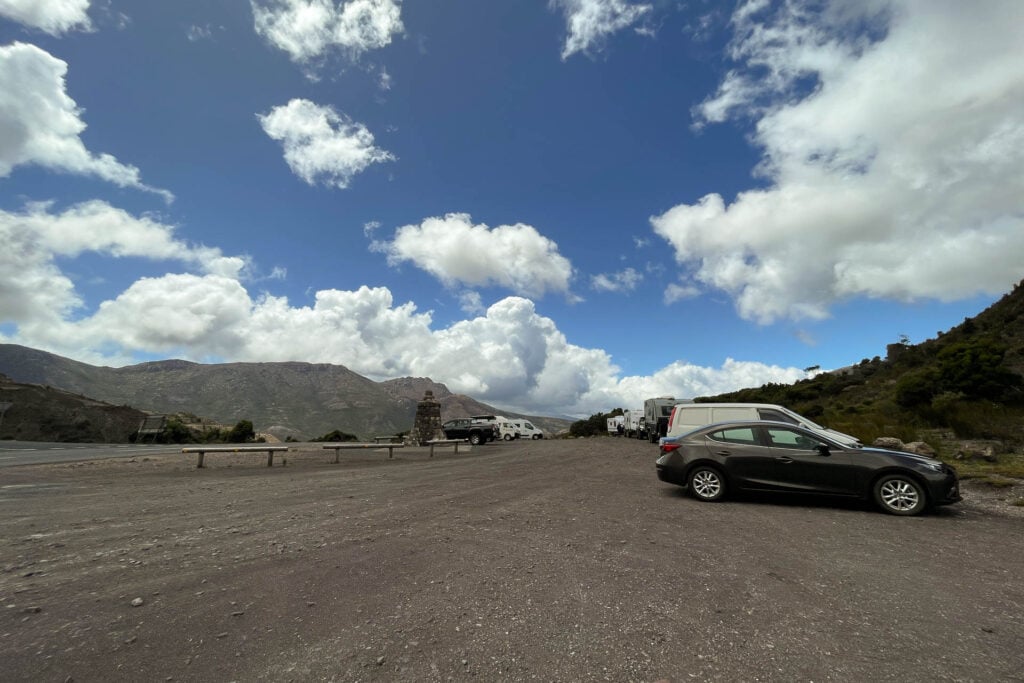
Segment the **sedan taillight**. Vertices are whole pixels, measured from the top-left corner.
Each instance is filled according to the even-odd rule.
[[[663,454],[671,452],[676,450],[680,448],[680,445],[676,443],[665,443],[660,445],[660,450]]]

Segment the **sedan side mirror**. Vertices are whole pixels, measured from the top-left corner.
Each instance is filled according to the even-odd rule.
[[[829,446],[826,444],[817,444],[816,449],[821,456],[827,457],[831,455]]]

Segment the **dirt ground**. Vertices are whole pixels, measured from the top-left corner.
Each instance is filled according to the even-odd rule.
[[[605,437],[581,440],[498,443],[428,458],[425,450],[343,452],[341,464],[317,446],[289,453],[267,469],[265,455],[207,454],[205,469],[196,470],[194,454],[5,468],[0,471],[0,660],[4,681],[439,681],[458,680],[515,681],[1024,681],[1024,511],[967,482],[964,502],[915,519],[886,516],[864,504],[772,497],[701,503],[655,478],[653,444]]]

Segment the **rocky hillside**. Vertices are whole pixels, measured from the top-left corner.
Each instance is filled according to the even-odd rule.
[[[788,385],[767,385],[698,400],[761,402],[782,404],[845,433],[853,434],[867,442],[879,436],[897,436],[908,442],[930,433],[935,438],[995,439],[1014,449],[1024,446],[1024,285],[1019,284],[1010,293],[984,311],[949,330],[919,344],[892,344],[879,355],[846,368]]]
[[[0,374],[0,438],[30,441],[97,443],[111,443],[126,442],[139,428],[145,414],[133,408],[114,405],[50,387],[16,382]]]
[[[363,437],[407,431],[412,425],[417,403],[429,389],[440,402],[443,419],[483,413],[506,413],[462,395],[453,394],[443,385],[424,378],[404,378],[377,383],[338,365],[293,362],[201,364],[178,360],[159,361],[118,368],[92,366],[35,349],[14,345],[0,345],[0,370],[15,381],[55,387],[105,402],[157,413],[191,413],[229,426],[244,418],[252,421],[257,431],[300,440],[319,436],[336,429]],[[550,433],[564,430],[569,422],[537,417],[537,424]]]

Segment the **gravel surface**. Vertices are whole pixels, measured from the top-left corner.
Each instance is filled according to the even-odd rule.
[[[991,492],[967,483],[964,502],[915,519],[886,516],[863,504],[769,496],[703,504],[655,478],[656,447],[641,441],[608,438],[500,443],[427,457],[426,449],[342,452],[342,464],[318,447],[290,452],[268,469],[263,454],[206,454],[207,469],[196,470],[194,454],[3,469],[0,473],[0,658],[3,681],[451,681],[888,681],[1024,681],[1024,518],[1007,491]]]

